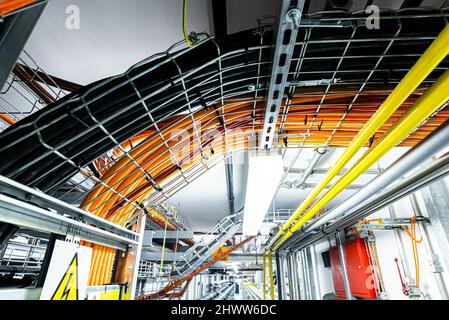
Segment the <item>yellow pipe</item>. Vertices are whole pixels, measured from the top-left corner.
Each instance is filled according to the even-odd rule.
[[[266,300],[266,284],[267,286],[266,279],[266,253],[267,252],[263,251],[263,300]]]
[[[329,171],[324,178],[307,197],[295,211],[287,222],[281,228],[275,236],[269,243],[268,248],[272,250],[273,245],[313,201],[318,195],[344,167],[352,158],[396,110],[449,53],[449,26],[448,24],[419,59],[375,113],[354,138]]]
[[[273,270],[272,253],[271,251],[268,252],[269,268],[270,288],[270,296],[271,300],[273,300],[275,299],[274,292],[274,283]]]
[[[439,78],[407,111],[401,118],[397,120],[393,126],[375,143],[365,153],[360,160],[347,171],[305,214],[301,216],[298,220],[283,237],[273,248],[275,250],[307,221],[311,218],[323,207],[365,171],[396,145],[405,138],[424,121],[449,101],[449,70],[446,70]]]

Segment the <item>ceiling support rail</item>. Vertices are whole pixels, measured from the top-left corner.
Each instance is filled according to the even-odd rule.
[[[273,59],[270,81],[270,85],[268,93],[262,136],[259,137],[259,149],[270,149],[272,146],[278,117],[284,94],[288,74],[295,45],[298,29],[300,25],[301,18],[304,5],[304,0],[282,0],[281,7],[277,26]]]
[[[74,232],[84,240],[89,241],[124,250],[129,245],[136,244],[139,234],[101,218],[79,208],[75,207],[35,189],[23,185],[3,176],[0,176],[0,221],[53,233],[65,235],[68,232]]]

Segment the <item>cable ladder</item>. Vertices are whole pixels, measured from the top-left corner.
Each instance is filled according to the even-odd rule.
[[[197,242],[183,254],[178,261],[179,262],[174,263],[174,270],[178,279],[191,272],[196,269],[210,258],[214,252],[222,246],[233,237],[240,227],[241,222],[236,219],[237,215],[229,215],[224,218],[216,225],[203,237],[201,241]]]

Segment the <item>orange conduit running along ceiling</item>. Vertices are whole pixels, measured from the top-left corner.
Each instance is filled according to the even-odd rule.
[[[182,176],[181,170],[185,171],[194,166],[201,165],[205,155],[209,158],[220,157],[228,150],[245,150],[248,146],[248,134],[261,128],[263,119],[264,101],[258,101],[255,105],[256,117],[251,116],[254,109],[254,102],[236,102],[229,100],[222,108],[202,110],[195,113],[195,124],[201,124],[200,140],[190,118],[178,121],[179,116],[175,116],[159,126],[160,132],[149,129],[124,143],[122,147],[131,157],[122,157],[110,167],[101,178],[104,184],[97,184],[88,194],[80,206],[93,213],[118,224],[125,225],[129,222],[135,212],[135,207],[130,203],[124,201],[115,191],[133,203],[143,203],[153,196],[158,194],[154,182],[160,185],[173,178]],[[283,124],[283,132],[290,134],[310,134],[309,136],[288,138],[288,146],[346,146],[369,119],[390,91],[366,90],[356,106],[347,115],[341,123],[340,118],[346,113],[345,102],[356,94],[343,87],[343,93],[334,92],[328,93],[326,101],[322,104],[319,116],[313,120],[314,111],[321,98],[321,94],[312,92],[293,98],[286,120]],[[400,144],[403,146],[413,146],[449,117],[448,110],[442,110]],[[101,268],[100,274],[110,274],[110,266],[111,254],[97,253],[97,247],[94,247],[95,255],[92,265],[92,272],[97,273]],[[422,93],[424,89],[418,89],[396,112],[378,132],[380,134],[388,129]],[[183,150],[181,146],[186,147],[187,152],[183,152],[181,158],[173,154],[173,149]],[[226,138],[220,120],[223,109],[227,133]],[[105,276],[93,277],[93,285],[101,284]],[[165,219],[154,212],[156,220],[160,221],[159,225],[163,227]],[[153,177],[153,182],[147,179],[145,171]],[[183,137],[184,143],[179,142],[178,137]],[[168,229],[176,228],[169,224]],[[217,135],[208,136],[211,132]],[[123,153],[120,149],[117,154]]]

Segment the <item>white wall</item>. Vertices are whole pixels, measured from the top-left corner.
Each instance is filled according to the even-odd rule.
[[[400,257],[394,231],[390,230],[380,231],[374,231],[380,266],[386,291],[390,300],[408,300],[409,298],[402,293],[402,288],[396,264],[394,259]],[[424,299],[442,299],[434,275],[431,271],[429,262],[430,258],[424,243],[418,244],[418,252],[420,268],[420,287],[424,295]],[[321,256],[321,252],[328,250],[329,246],[327,240],[315,244],[317,267],[321,295],[333,291],[332,274],[330,268],[324,268]],[[400,231],[403,239],[405,258],[403,262],[411,272],[406,276],[411,278],[414,283],[415,276],[415,269],[411,241],[410,237],[403,231]],[[411,218],[414,213],[409,196],[393,204],[397,217]],[[390,218],[390,214],[387,207],[367,217],[370,219],[375,218]],[[420,207],[423,214],[427,214],[422,199],[418,191],[417,196]],[[448,272],[446,270],[443,274],[447,285],[449,283]],[[434,246],[436,253],[441,256],[442,253],[438,246]],[[429,228],[432,243],[435,244],[432,240],[432,230]],[[401,273],[404,278],[404,271],[401,265]],[[445,183],[449,183],[449,179],[445,179]],[[419,229],[417,237],[420,238]]]
[[[329,243],[327,239],[324,239],[314,245],[315,252],[316,270],[318,277],[318,282],[315,286],[319,287],[319,291],[322,298],[325,294],[334,292],[334,290],[331,267],[325,268],[321,253],[329,250]]]

